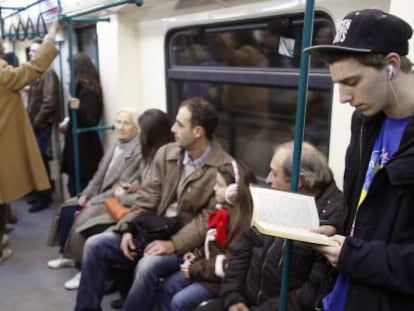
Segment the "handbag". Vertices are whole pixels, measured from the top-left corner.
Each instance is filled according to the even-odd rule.
[[[114,220],[118,222],[121,219],[130,211],[130,208],[124,205],[115,197],[111,197],[106,199],[105,200],[105,206],[108,212]]]
[[[168,239],[182,228],[183,226],[182,222],[180,221],[178,217],[168,217],[149,213],[145,214],[145,212],[128,224],[130,224],[131,233],[134,237],[135,247],[136,247],[135,251],[139,259],[143,254],[144,250],[148,243],[152,242],[154,240],[164,240]]]

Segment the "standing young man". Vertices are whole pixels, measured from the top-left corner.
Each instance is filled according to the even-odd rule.
[[[53,126],[57,121],[60,116],[58,114],[60,108],[59,101],[59,81],[57,75],[51,66],[45,72],[34,80],[30,85],[28,99],[28,111],[29,115],[41,154],[50,182],[51,180],[49,162],[52,132]],[[52,200],[52,190],[40,191],[34,192],[29,212],[36,212],[44,209],[48,207]],[[38,52],[43,40],[36,40],[31,43],[29,54],[30,60],[35,60],[38,54]]]
[[[217,167],[232,162],[231,158],[212,137],[218,121],[218,117],[213,107],[202,98],[192,98],[183,102],[179,110],[172,128],[176,141],[160,148],[156,154],[151,171],[143,184],[138,197],[129,214],[117,224],[117,233],[109,232],[96,235],[87,240],[84,249],[81,278],[75,310],[101,310],[101,302],[104,292],[104,284],[110,266],[135,267],[133,283],[122,310],[132,310],[151,311],[154,306],[159,279],[179,270],[183,253],[197,247],[203,242],[206,231],[207,218],[215,205],[214,187],[216,180]],[[152,211],[159,215],[170,217],[178,217],[185,225],[168,240],[155,240],[146,246],[143,258],[136,258],[135,246],[129,223],[146,211]]]
[[[347,150],[344,180],[344,191],[349,211],[347,222],[347,236],[336,235],[331,238],[338,242],[338,246],[318,247],[319,251],[337,268],[339,275],[332,292],[324,299],[324,310],[414,310],[414,110],[414,75],[412,71],[412,64],[406,56],[408,52],[408,41],[412,35],[412,28],[403,20],[393,15],[374,9],[351,12],[343,20],[332,44],[312,47],[304,51],[308,53],[321,55],[329,65],[333,82],[338,84],[341,103],[348,103],[356,109],[352,117],[351,140]]]

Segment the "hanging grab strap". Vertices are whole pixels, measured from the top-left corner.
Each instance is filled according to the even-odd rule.
[[[27,35],[26,30],[21,18],[19,18],[19,20],[16,31],[16,39],[20,41],[24,41],[25,40]]]
[[[26,38],[30,40],[34,39],[36,36],[35,28],[32,20],[29,16],[26,23]]]
[[[47,30],[45,21],[42,13],[40,13],[37,20],[36,27],[36,32],[39,37],[43,37],[47,34]]]

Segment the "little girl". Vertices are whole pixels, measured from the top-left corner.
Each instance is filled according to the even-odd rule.
[[[226,164],[218,168],[216,183],[214,188],[216,201],[216,209],[211,214],[208,220],[208,229],[203,247],[196,249],[192,252],[184,254],[181,270],[170,276],[165,280],[160,296],[159,311],[182,311],[191,310],[201,302],[217,296],[221,280],[224,276],[232,248],[241,238],[244,230],[250,223],[252,204],[249,188],[249,184],[255,182],[255,175],[245,166],[234,161],[230,164]]]

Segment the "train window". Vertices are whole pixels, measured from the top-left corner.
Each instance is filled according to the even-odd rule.
[[[267,176],[269,164],[275,145],[294,138],[295,118],[303,20],[303,15],[291,15],[227,24],[198,26],[170,31],[167,36],[167,64],[168,110],[172,117],[177,112],[179,103],[183,100],[195,96],[203,97],[213,104],[219,112],[220,120],[216,137],[226,149],[235,157],[246,162],[254,168],[258,176],[263,177]],[[304,139],[316,145],[327,155],[329,150],[330,108],[332,85],[327,68],[319,58],[311,58],[311,66],[305,124]],[[331,42],[334,32],[334,25],[327,15],[317,12],[315,16],[314,36],[313,43]]]

